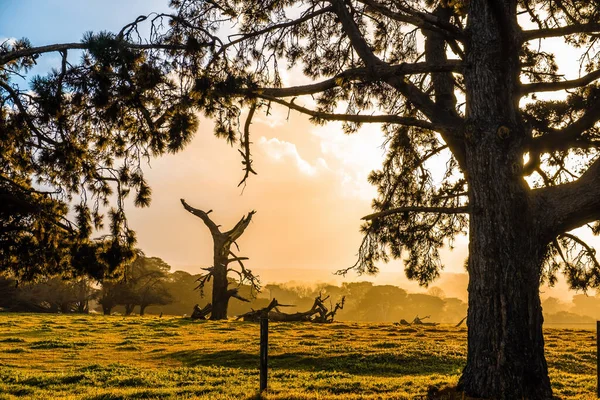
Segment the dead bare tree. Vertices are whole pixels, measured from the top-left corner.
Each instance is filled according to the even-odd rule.
[[[187,211],[201,219],[208,228],[213,238],[214,247],[213,266],[204,269],[208,272],[200,277],[198,287],[202,292],[206,283],[213,279],[211,320],[226,319],[229,300],[233,297],[246,302],[250,301],[238,293],[239,287],[246,282],[250,286],[252,291],[260,291],[260,284],[259,277],[254,275],[250,270],[246,268],[243,262],[249,258],[239,257],[230,248],[234,244],[239,251],[236,241],[244,232],[256,211],[251,211],[244,217],[231,229],[222,233],[219,226],[208,217],[212,210],[206,212],[192,207],[181,198],[181,203]],[[238,286],[233,288],[229,288],[230,283],[227,276],[230,272],[239,275]],[[237,263],[239,268],[228,267],[232,263]]]

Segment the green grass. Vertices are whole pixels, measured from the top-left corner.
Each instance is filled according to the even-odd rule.
[[[21,398],[110,400],[125,399],[257,399],[259,332],[258,324],[233,321],[216,322],[208,321],[195,322],[179,318],[10,314],[0,314],[0,400]],[[266,399],[412,399],[426,394],[430,388],[456,384],[465,361],[466,347],[466,329],[446,326],[415,328],[404,328],[386,324],[346,323],[323,325],[296,323],[270,323],[269,390],[262,396]],[[594,399],[596,381],[595,333],[591,331],[566,329],[546,329],[547,357],[555,395],[565,399]]]

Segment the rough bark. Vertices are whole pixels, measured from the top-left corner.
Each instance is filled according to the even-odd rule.
[[[213,309],[212,307],[211,319],[216,320],[227,319],[227,312],[230,296],[228,292],[229,283],[227,277],[227,257],[229,249],[224,240],[214,239],[214,259],[212,275],[213,282],[212,301]]]
[[[459,384],[467,395],[484,398],[507,399],[551,399],[552,395],[544,353],[542,329],[543,321],[539,295],[540,272],[547,245],[547,239],[537,220],[536,206],[530,195],[530,190],[522,177],[521,149],[526,133],[518,109],[519,64],[518,55],[520,33],[516,21],[515,3],[511,1],[483,2],[470,2],[466,49],[467,63],[471,66],[465,73],[465,83],[467,91],[466,174],[469,184],[469,202],[471,210],[469,232],[470,236],[468,270],[469,274],[468,344],[467,363]]]
[[[480,151],[481,157],[472,156],[470,163],[479,165],[470,177],[471,203],[475,211],[470,215],[469,274],[468,348],[467,362],[460,384],[468,395],[486,398],[511,399],[515,398],[540,399],[550,399],[552,395],[544,353],[542,330],[542,313],[539,295],[540,270],[546,247],[543,237],[536,227],[523,183],[505,171],[503,156],[490,159],[489,154],[500,154]]]

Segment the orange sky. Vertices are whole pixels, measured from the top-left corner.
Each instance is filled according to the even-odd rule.
[[[377,125],[365,127],[359,134],[348,136],[343,134],[338,123],[315,127],[302,115],[293,112],[286,121],[287,111],[279,107],[268,118],[261,113],[252,125],[253,152],[257,176],[252,176],[243,192],[237,185],[243,175],[238,152],[223,140],[214,138],[210,121],[204,120],[193,142],[181,153],[154,160],[147,170],[147,177],[153,189],[153,203],[149,209],[130,209],[128,213],[131,225],[138,233],[139,246],[149,254],[161,257],[175,267],[197,273],[200,265],[210,265],[212,261],[212,239],[201,221],[184,210],[178,200],[183,197],[194,207],[214,210],[210,217],[225,228],[233,226],[242,215],[252,209],[257,211],[252,223],[239,241],[242,255],[251,257],[247,265],[271,281],[300,280],[342,281],[331,274],[336,270],[352,265],[361,239],[359,231],[361,217],[370,213],[370,203],[376,190],[367,183],[367,175],[371,170],[379,167],[383,158],[382,136]],[[400,261],[382,265],[382,273],[376,281],[418,288],[405,279]],[[462,265],[466,254],[464,237],[455,252],[449,253],[447,270],[454,272],[464,272]],[[356,274],[346,278],[356,280]]]

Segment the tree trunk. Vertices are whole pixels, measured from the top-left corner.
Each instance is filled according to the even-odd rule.
[[[544,353],[542,327],[543,319],[539,295],[540,273],[549,238],[543,233],[537,207],[532,200],[529,187],[522,177],[522,145],[529,135],[519,111],[519,27],[516,20],[516,2],[508,0],[500,1],[470,1],[467,28],[465,83],[467,101],[465,134],[466,144],[465,176],[469,185],[470,224],[469,229],[470,236],[468,270],[469,274],[468,344],[467,363],[459,384],[467,395],[479,398],[544,400],[553,398]]]
[[[546,249],[547,243],[537,221],[535,209],[529,199],[526,184],[518,173],[513,172],[513,165],[517,162],[508,150],[502,151],[503,140],[489,133],[475,145],[468,149],[470,197],[472,212],[470,218],[470,236],[468,270],[469,274],[468,344],[467,363],[460,381],[460,386],[468,395],[480,398],[509,399],[551,399],[552,394],[544,352],[544,343],[542,331],[543,318],[539,294],[540,272]]]
[[[111,311],[113,307],[114,306],[104,305],[103,303],[102,308],[104,316],[105,315],[111,315]]]
[[[228,292],[227,265],[227,254],[223,257],[221,253],[224,253],[226,249],[219,247],[217,250],[217,245],[215,245],[214,267],[213,276],[212,305],[211,320],[222,320],[228,317],[227,312],[230,295]]]
[[[141,304],[140,307],[140,311],[139,315],[141,316],[145,315],[145,310],[147,306],[148,305]]]
[[[125,304],[125,315],[127,316],[131,315],[135,307],[135,305],[133,304]]]

